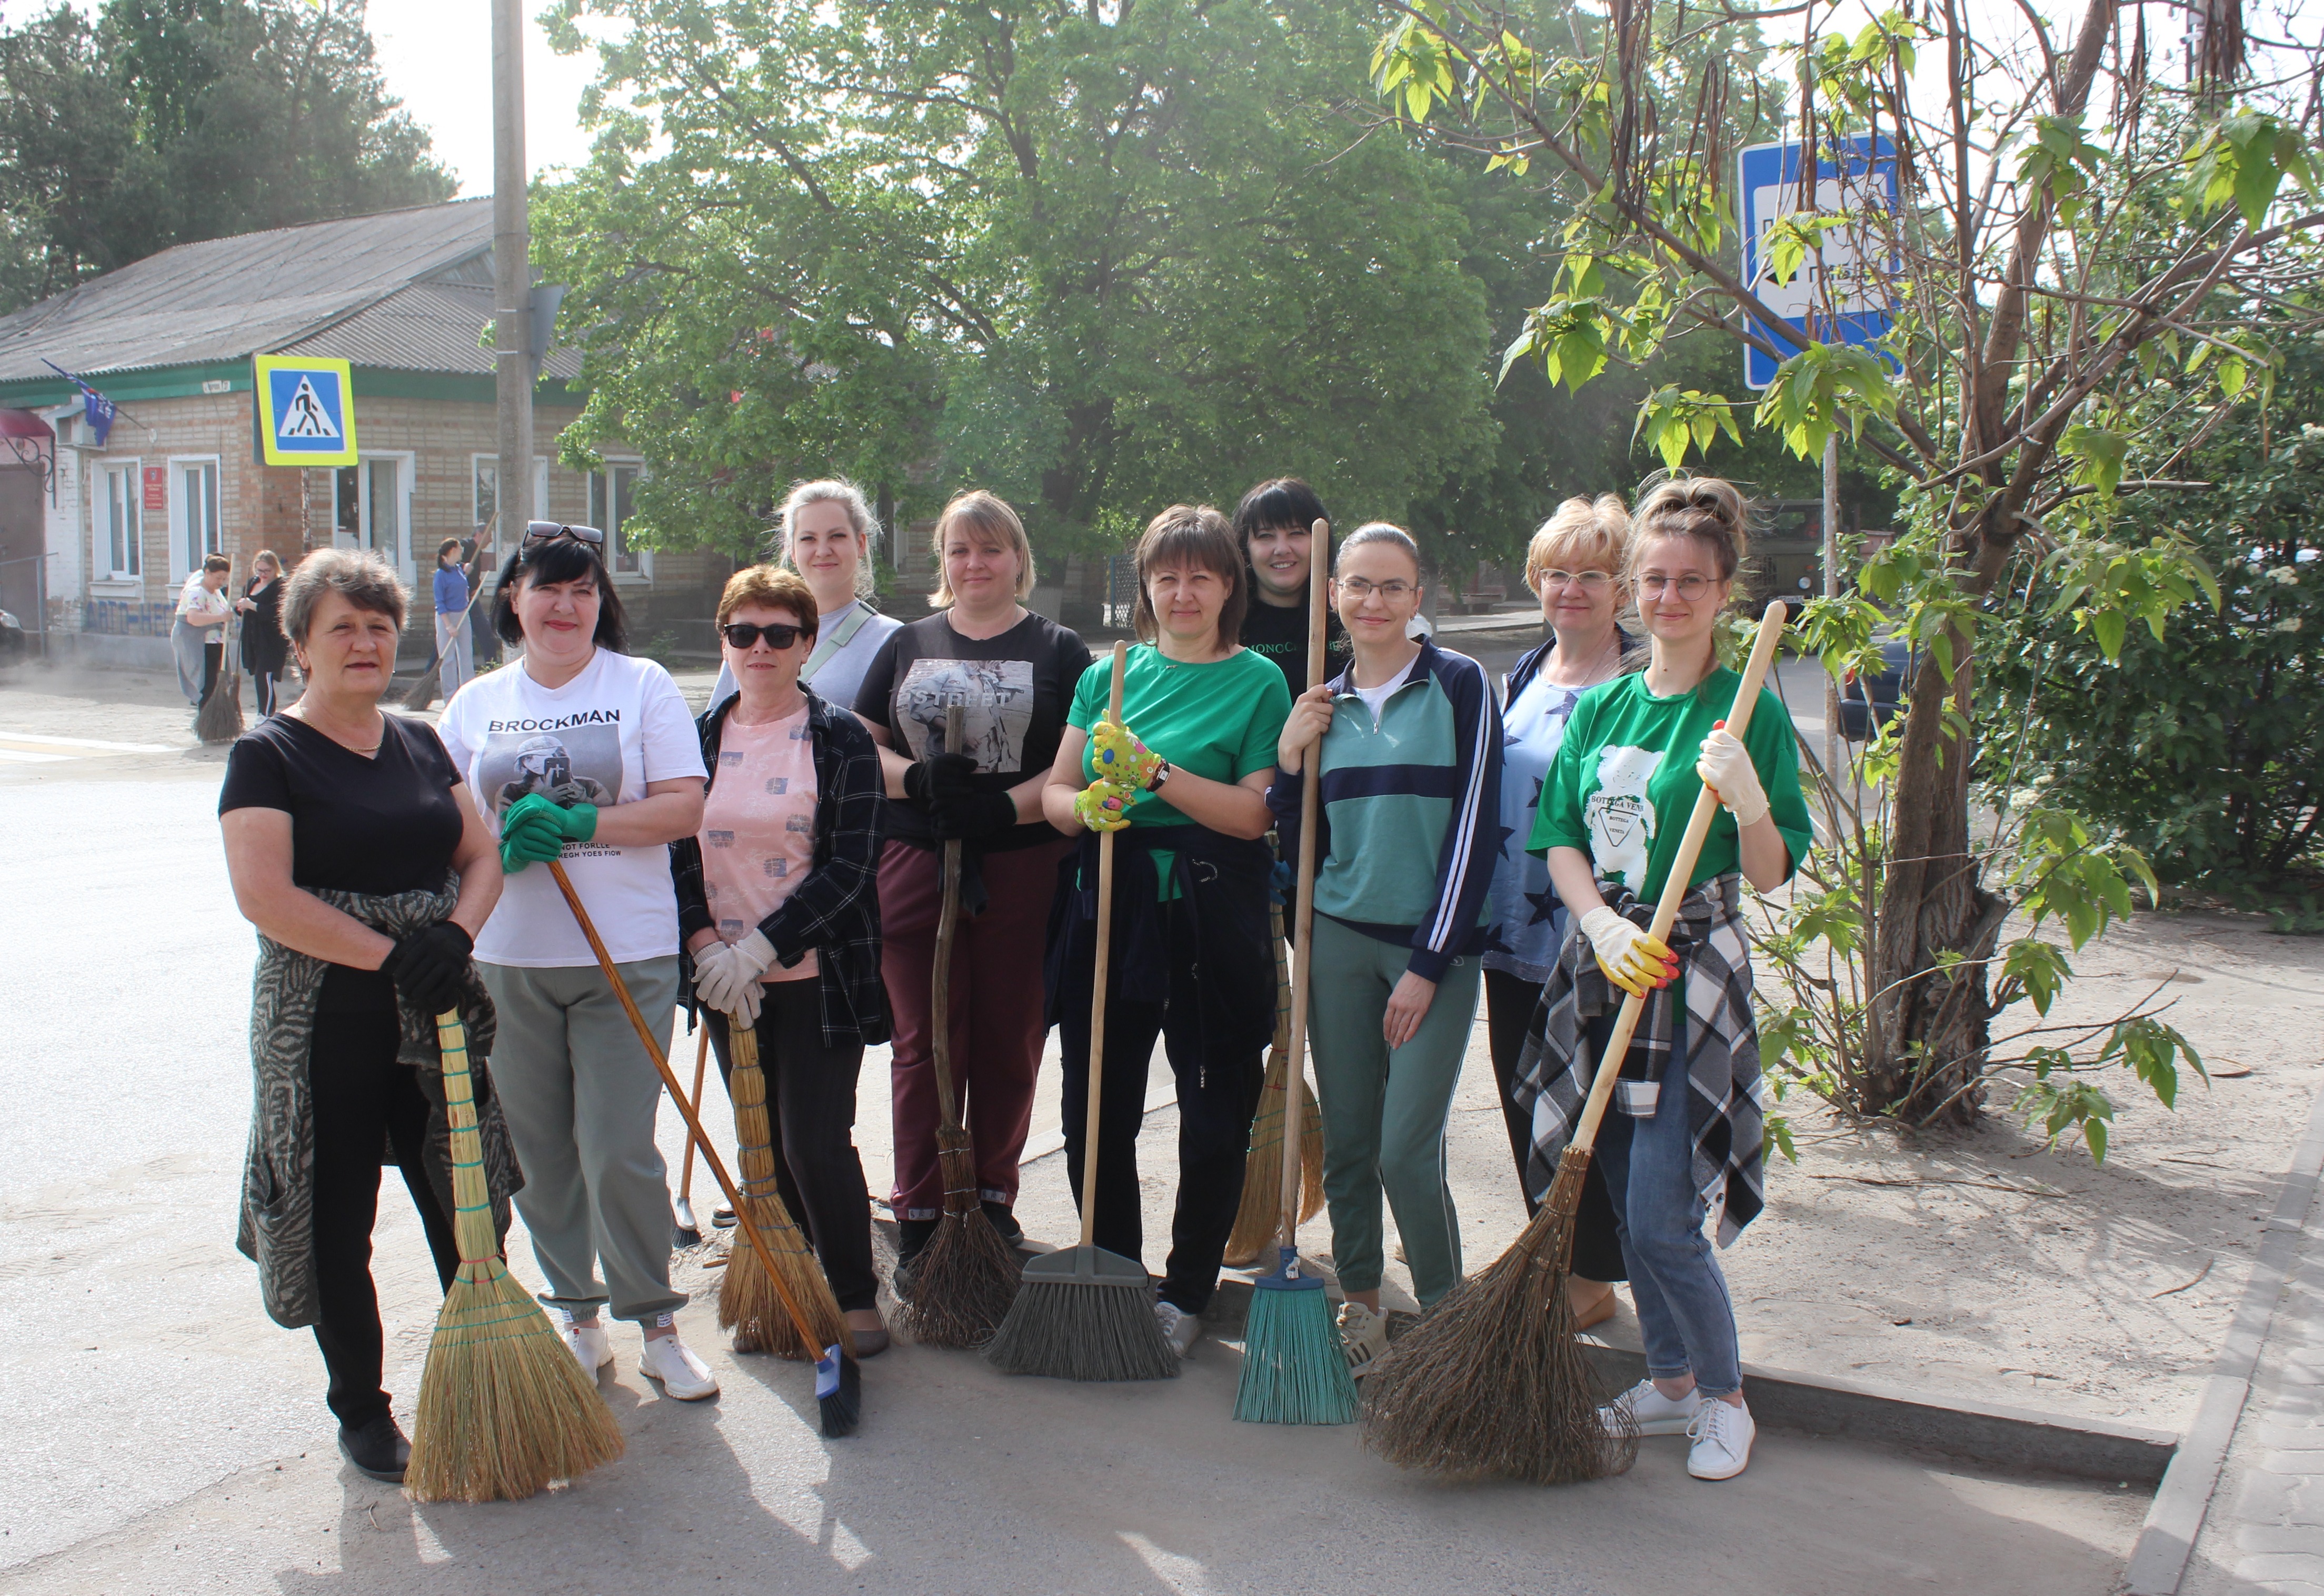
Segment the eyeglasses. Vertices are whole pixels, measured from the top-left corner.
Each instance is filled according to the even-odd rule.
[[[586,526],[536,521],[528,523],[525,540],[529,544],[567,539],[595,548],[602,548],[604,542],[604,534],[601,530]]]
[[[799,640],[804,629],[798,624],[783,623],[761,624],[733,623],[720,629],[725,642],[739,650],[748,650],[763,636],[770,649],[779,651],[789,649]]]
[[[1586,595],[1594,595],[1605,592],[1615,580],[1609,573],[1595,570],[1574,572],[1548,568],[1538,574],[1538,584],[1544,588],[1577,587]]]
[[[1636,583],[1641,595],[1656,596],[1667,590],[1674,590],[1683,600],[1692,602],[1702,597],[1713,584],[1711,579],[1697,574],[1691,573],[1675,577],[1655,575],[1641,576]]]
[[[1416,590],[1416,585],[1398,579],[1375,584],[1362,577],[1335,578],[1338,586],[1347,597],[1359,603],[1376,593],[1391,603],[1401,600]]]

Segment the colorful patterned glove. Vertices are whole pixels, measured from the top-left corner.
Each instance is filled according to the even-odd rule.
[[[1100,780],[1111,781],[1130,791],[1145,791],[1165,761],[1152,752],[1128,727],[1102,719],[1091,727],[1092,764]]]
[[[1111,780],[1102,779],[1093,782],[1076,796],[1074,805],[1074,816],[1086,829],[1102,833],[1121,830],[1130,823],[1128,812],[1139,795]]]

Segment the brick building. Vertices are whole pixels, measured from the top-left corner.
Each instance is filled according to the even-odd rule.
[[[493,355],[481,343],[493,303],[491,201],[474,199],[178,246],[0,319],[0,605],[47,636],[50,653],[162,666],[178,588],[208,552],[230,557],[237,586],[261,548],[293,565],[305,550],[333,546],[378,549],[421,592],[443,538],[469,535],[492,520],[496,483]],[[602,528],[638,643],[701,632],[731,563],[716,555],[631,549],[620,532],[643,461],[607,449],[604,471],[577,473],[556,459],[556,438],[578,414],[577,358],[558,350],[546,359],[535,392],[534,514]],[[359,466],[337,470],[263,466],[254,449],[253,357],[263,353],[329,356],[351,361]],[[78,375],[115,401],[119,411],[102,445],[90,431],[79,392],[46,362]],[[406,636],[405,665],[427,648],[425,614]]]

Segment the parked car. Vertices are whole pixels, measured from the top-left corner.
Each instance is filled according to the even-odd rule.
[[[1904,640],[1893,638],[1881,642],[1883,669],[1867,677],[1850,669],[1844,678],[1840,692],[1840,722],[1842,735],[1852,743],[1867,741],[1874,730],[1902,713],[1917,661],[1914,649]]]
[[[11,613],[0,609],[0,666],[13,665],[28,658],[31,652],[30,641],[20,621]]]

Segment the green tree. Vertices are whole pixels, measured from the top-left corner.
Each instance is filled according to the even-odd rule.
[[[1046,551],[1106,547],[1171,499],[1226,500],[1262,474],[1305,474],[1347,515],[1405,516],[1415,500],[1491,448],[1484,294],[1461,264],[1468,240],[1439,163],[1395,139],[1369,138],[1347,108],[1365,97],[1362,50],[1380,14],[1318,0],[954,5],[739,0],[565,0],[556,14],[562,46],[581,49],[586,19],[612,20],[593,104],[602,129],[592,161],[571,183],[540,193],[534,233],[543,270],[567,283],[592,399],[567,452],[622,437],[656,463],[639,516],[662,540],[751,549],[788,477],[842,469],[916,507],[973,481],[1022,506]]]
[[[286,0],[107,0],[93,19],[65,2],[0,35],[0,311],[178,244],[445,199],[456,189],[449,173],[428,157],[429,139],[387,93],[375,65],[360,0],[298,5]]]

